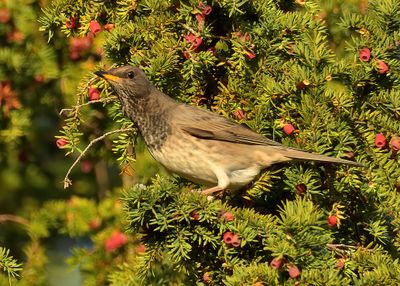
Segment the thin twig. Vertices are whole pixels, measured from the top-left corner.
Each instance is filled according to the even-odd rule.
[[[120,129],[107,132],[101,136],[98,137],[90,141],[90,142],[70,167],[64,179],[64,189],[69,187],[72,183],[72,182],[69,178],[69,176],[72,170],[80,161],[86,154],[89,149],[93,146],[93,144],[104,139],[104,138],[108,136],[116,133],[120,133],[134,131],[134,129],[132,128],[122,128],[124,129]]]
[[[10,214],[0,214],[0,223],[7,222],[5,221],[10,221],[18,223],[25,225],[29,225],[29,221],[22,217],[16,215]]]
[[[61,115],[65,112],[71,112],[75,110],[80,109],[82,107],[92,104],[101,102],[103,103],[107,103],[112,101],[116,99],[114,96],[110,97],[103,99],[89,101],[85,103],[77,105],[76,105],[72,108],[65,108],[60,110],[59,115]]]
[[[341,244],[326,244],[327,248],[343,255],[348,255],[348,254],[357,250],[361,248],[361,249],[370,251],[374,251],[373,250],[358,246],[349,245]]]

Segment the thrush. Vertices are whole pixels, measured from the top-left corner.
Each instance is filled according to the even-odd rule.
[[[121,102],[123,113],[134,122],[142,136],[152,156],[168,170],[194,182],[202,184],[209,187],[201,193],[208,195],[228,189],[238,189],[250,183],[265,169],[275,163],[297,160],[315,161],[356,166],[363,166],[356,162],[313,153],[298,149],[284,146],[259,134],[244,126],[209,111],[178,102],[160,91],[152,85],[142,70],[136,67],[127,65],[104,71],[98,71],[94,73],[105,79],[113,88]]]

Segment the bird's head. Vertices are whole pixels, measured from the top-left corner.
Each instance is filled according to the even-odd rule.
[[[126,99],[135,97],[136,98],[143,98],[147,96],[151,93],[151,83],[147,78],[144,72],[140,69],[129,65],[119,67],[115,68],[105,71],[99,71],[95,72],[96,75],[105,79],[113,88],[119,97]]]

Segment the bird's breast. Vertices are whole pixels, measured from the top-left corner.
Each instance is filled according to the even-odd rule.
[[[153,148],[148,149],[155,159],[170,171],[194,182],[210,186],[214,186],[218,184],[218,179],[217,174],[221,175],[223,172],[229,179],[229,188],[234,189],[240,188],[250,182],[260,173],[261,167],[255,159],[251,155],[251,150],[244,148],[240,148],[237,144],[212,140],[205,140],[194,137],[184,132],[172,132],[161,147],[157,149]]]

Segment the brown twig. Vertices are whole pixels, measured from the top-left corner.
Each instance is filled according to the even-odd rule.
[[[64,182],[64,188],[68,188],[72,183],[72,182],[69,178],[69,176],[72,170],[80,161],[86,154],[89,149],[97,142],[102,140],[106,137],[113,134],[118,133],[129,132],[135,130],[132,128],[122,128],[124,129],[120,129],[107,132],[104,134],[90,141],[88,145],[86,147],[74,162],[68,170],[63,182]]]
[[[331,250],[335,251],[343,255],[347,255],[351,252],[353,252],[361,248],[364,250],[366,250],[373,251],[373,250],[362,247],[350,245],[340,244],[327,244],[326,246]]]
[[[25,225],[29,225],[29,221],[22,217],[16,215],[10,214],[0,214],[0,223],[7,222],[5,221],[10,221]]]
[[[89,101],[85,103],[76,105],[71,108],[65,108],[60,110],[59,114],[60,116],[65,112],[71,112],[81,108],[82,107],[96,103],[107,103],[112,101],[116,99],[117,98],[113,96],[111,97],[110,97],[103,99]]]

